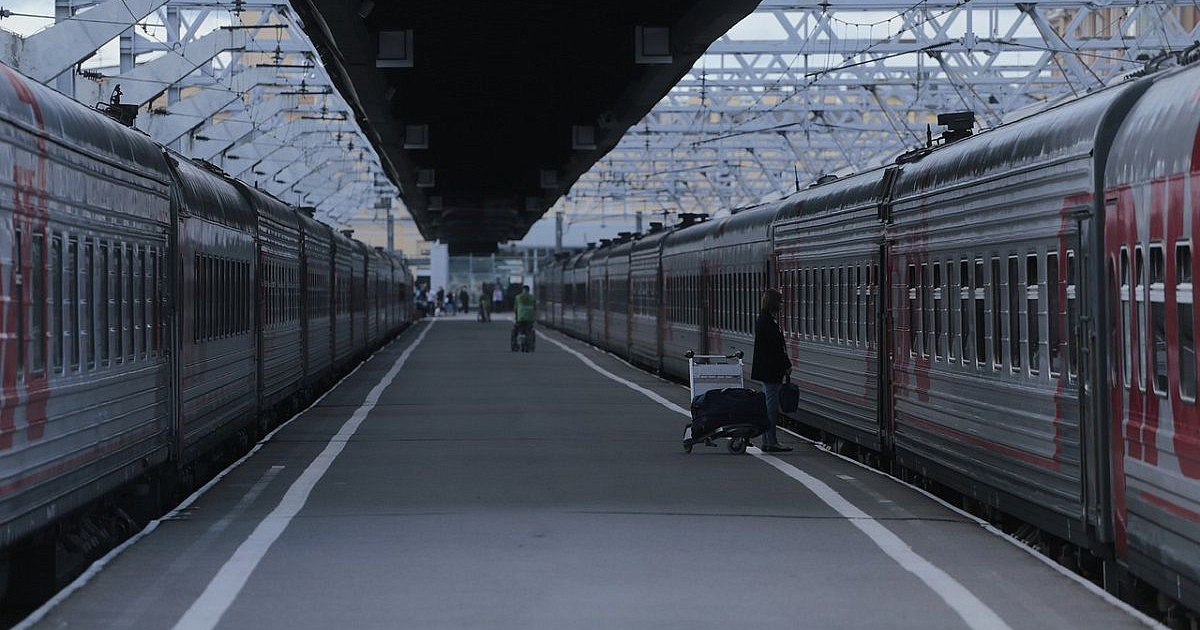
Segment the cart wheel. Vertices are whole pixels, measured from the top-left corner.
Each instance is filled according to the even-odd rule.
[[[690,454],[692,451],[693,443],[691,439],[685,439],[683,442],[683,448],[685,452]]]
[[[740,437],[736,437],[731,439],[728,445],[728,450],[732,453],[739,454],[745,452],[747,445],[747,439]]]

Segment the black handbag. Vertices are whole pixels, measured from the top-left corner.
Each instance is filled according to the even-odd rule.
[[[779,402],[781,410],[786,413],[794,412],[798,409],[800,394],[798,385],[792,383],[790,379],[790,375],[785,375],[784,383],[781,386],[779,398]]]

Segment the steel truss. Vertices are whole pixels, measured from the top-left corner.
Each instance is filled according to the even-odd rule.
[[[206,160],[294,205],[316,206],[318,219],[341,226],[392,215],[391,200],[400,198],[398,189],[386,179],[379,159],[350,108],[334,88],[307,36],[287,3],[258,0],[54,0],[54,24],[25,38],[0,30],[0,59],[31,77],[89,104],[108,102],[119,85],[122,102],[141,107],[136,125],[156,140],[191,157]],[[103,46],[119,46],[119,65],[106,68],[87,63]]]
[[[994,0],[927,0],[914,4],[889,0],[812,1],[764,0],[756,12],[713,44],[692,70],[612,151],[579,180],[557,209],[574,213],[604,207],[609,200],[649,212],[707,211],[741,207],[784,195],[825,175],[865,170],[926,142],[927,124],[937,135],[936,113],[974,110],[979,129],[990,128],[1048,101],[1096,90],[1153,59],[1200,44],[1200,9],[1192,2],[1121,0],[1090,4],[1072,0],[1017,3]]]

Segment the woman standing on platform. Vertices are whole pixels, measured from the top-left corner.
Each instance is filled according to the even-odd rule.
[[[756,323],[753,360],[751,378],[762,383],[766,400],[768,423],[768,429],[764,432],[762,450],[766,452],[781,452],[792,451],[791,447],[779,445],[776,426],[780,409],[780,392],[784,378],[791,372],[791,362],[787,355],[784,337],[776,321],[782,302],[782,294],[776,289],[771,288],[763,292],[760,304],[760,312]]]

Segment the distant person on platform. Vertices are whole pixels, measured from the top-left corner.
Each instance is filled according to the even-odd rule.
[[[771,288],[763,292],[760,304],[760,310],[755,328],[754,351],[751,378],[762,383],[765,395],[768,427],[763,435],[762,450],[766,452],[781,452],[792,451],[791,447],[781,445],[778,440],[777,431],[777,423],[780,410],[780,393],[784,379],[790,372],[792,365],[787,355],[784,337],[776,320],[781,307],[782,295],[779,290]]]
[[[490,321],[490,318],[492,306],[492,300],[490,295],[486,288],[481,288],[479,300],[479,321],[484,322]]]
[[[464,315],[469,313],[469,296],[466,286],[461,286],[459,294],[458,305]]]
[[[436,298],[435,307],[436,309],[435,314],[441,315],[444,311],[445,305],[445,292],[444,288],[440,287],[436,293]]]
[[[511,340],[513,348],[517,348],[517,339],[519,332],[524,332],[527,338],[529,346],[532,350],[535,342],[534,324],[536,320],[536,300],[530,292],[529,286],[525,285],[514,300],[515,323],[513,327]]]
[[[493,309],[497,312],[503,310],[504,293],[498,282],[493,291],[492,300],[493,298]]]

